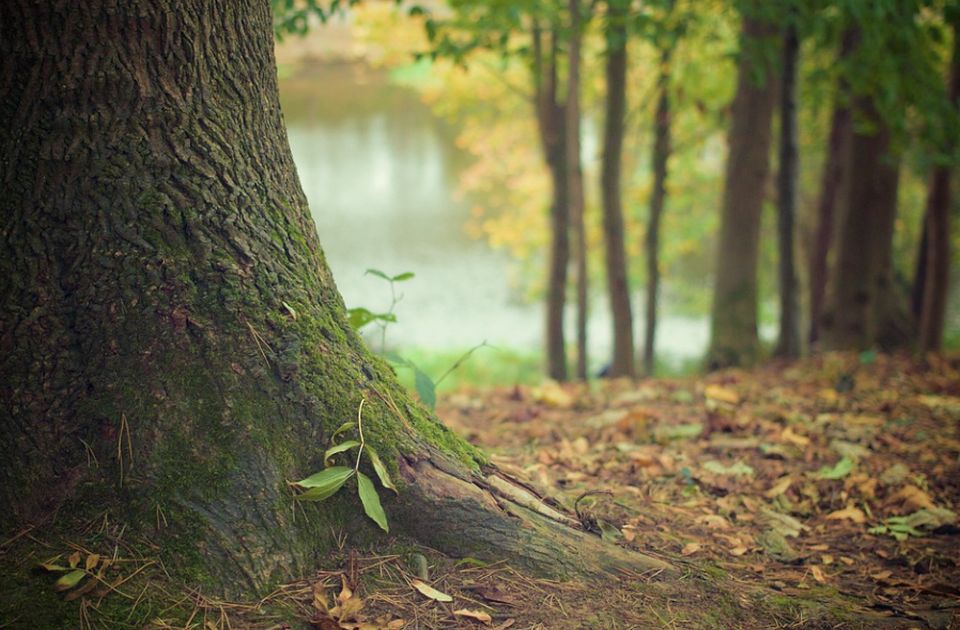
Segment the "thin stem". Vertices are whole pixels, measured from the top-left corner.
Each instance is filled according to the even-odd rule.
[[[362,411],[365,400],[362,398],[358,410],[358,432],[360,441],[355,468],[355,472],[358,472],[359,468],[361,455],[365,444],[364,437],[362,430]]]

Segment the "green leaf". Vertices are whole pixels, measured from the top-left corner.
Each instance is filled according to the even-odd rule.
[[[387,521],[386,515],[383,509],[378,495],[372,481],[363,473],[357,471],[357,478],[358,492],[366,514],[386,532],[389,532],[389,527]]]
[[[413,363],[396,353],[397,352],[389,351],[382,356],[392,363],[405,367],[416,369]]]
[[[326,451],[324,455],[324,463],[326,466],[328,462],[333,455],[346,451],[359,446],[360,442],[356,440],[347,440],[339,444],[335,445],[328,449]]]
[[[429,409],[434,410],[436,403],[436,397],[435,384],[429,376],[414,365],[415,381],[415,388],[420,399]]]
[[[81,569],[77,569],[65,574],[58,579],[54,585],[54,589],[57,591],[62,591],[70,589],[76,586],[87,574],[87,572]]]
[[[359,330],[372,322],[377,321],[392,323],[396,323],[397,320],[395,315],[391,313],[374,313],[363,307],[348,309],[348,315],[350,326],[355,330]]]
[[[387,281],[391,281],[391,277],[382,271],[377,269],[369,268],[365,271],[365,275],[372,275],[383,279]]]
[[[352,428],[356,427],[356,421],[347,421],[340,426],[333,434],[330,439],[332,441],[336,439],[339,435]]]
[[[415,277],[415,274],[412,272],[403,272],[392,277],[391,280],[394,282],[401,282],[409,280]]]
[[[392,481],[386,468],[375,449],[366,444],[365,448],[371,462],[380,481],[383,486],[394,491],[395,493],[400,494]]]
[[[823,466],[817,474],[819,479],[838,480],[847,476],[852,470],[854,466],[854,461],[848,457],[844,457],[832,467]]]
[[[294,484],[304,488],[308,488],[307,492],[300,494],[296,498],[302,500],[322,501],[336,493],[355,472],[353,468],[341,466],[336,466],[324,470]]]

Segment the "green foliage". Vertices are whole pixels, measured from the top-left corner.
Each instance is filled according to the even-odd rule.
[[[324,1],[312,0],[271,0],[271,5],[273,16],[274,33],[278,40],[283,40],[284,36],[289,34],[303,36],[309,31],[311,18],[316,18],[322,23],[348,6],[355,4],[358,0],[328,0]]]
[[[325,451],[324,458],[325,469],[297,482],[290,484],[306,491],[296,495],[297,500],[322,501],[334,496],[351,478],[356,478],[358,494],[366,515],[385,531],[389,533],[389,528],[387,518],[374,484],[359,468],[362,456],[365,451],[378,478],[383,486],[397,493],[398,491],[378,453],[365,443],[362,422],[362,409],[365,401],[361,401],[356,422],[347,422],[340,426],[331,438],[332,445]],[[357,448],[357,453],[354,466],[330,466],[331,459],[336,455],[349,452]],[[350,439],[339,443],[335,442],[336,437],[353,428],[357,430],[359,440]]]

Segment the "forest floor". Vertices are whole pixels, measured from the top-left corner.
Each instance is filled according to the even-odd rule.
[[[960,534],[955,511],[960,505],[960,359],[920,363],[906,358],[868,355],[832,355],[791,365],[769,365],[753,371],[726,371],[699,378],[597,382],[586,385],[519,387],[454,393],[442,398],[437,410],[444,422],[490,453],[495,464],[545,495],[559,500],[611,541],[665,558],[683,568],[682,580],[661,581],[654,575],[622,575],[600,584],[572,584],[533,580],[500,565],[457,564],[427,552],[433,565],[429,583],[455,599],[449,603],[436,602],[403,584],[373,594],[372,608],[392,612],[396,627],[447,628],[524,628],[849,627],[960,628]],[[454,610],[478,612],[474,619]]]
[[[599,582],[558,582],[533,578],[509,567],[510,557],[494,564],[448,558],[431,550],[397,543],[388,550],[365,554],[344,548],[323,565],[331,570],[285,586],[264,601],[245,604],[218,602],[195,594],[179,602],[193,611],[186,623],[166,624],[160,614],[149,628],[368,630],[464,628],[530,630],[661,628],[960,628],[960,531],[955,510],[960,509],[960,357],[920,363],[909,358],[867,355],[831,355],[788,365],[771,364],[752,371],[730,370],[696,378],[597,381],[586,384],[526,386],[462,391],[440,397],[437,416],[467,439],[485,449],[500,468],[575,513],[587,527],[614,543],[665,559],[680,570],[680,578],[621,572]]]

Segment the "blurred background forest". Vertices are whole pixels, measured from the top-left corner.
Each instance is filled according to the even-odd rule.
[[[753,362],[771,356],[795,357],[816,350],[930,350],[960,347],[960,275],[952,251],[960,244],[957,215],[957,171],[958,8],[950,1],[860,0],[767,3],[707,0],[524,2],[457,0],[414,4],[369,1],[335,8],[277,3],[279,88],[293,154],[325,252],[347,306],[386,316],[362,327],[373,350],[399,352],[435,380],[470,347],[490,343],[442,384],[537,382],[546,374],[560,380],[586,376],[664,374]],[[392,283],[367,269],[415,276]]]

